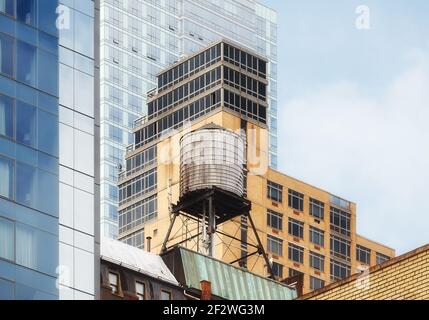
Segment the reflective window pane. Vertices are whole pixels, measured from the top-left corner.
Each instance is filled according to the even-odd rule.
[[[0,157],[0,196],[5,197],[11,199],[13,199],[13,187],[14,173],[13,166],[14,164],[12,160],[4,158],[5,157]]]
[[[39,150],[43,151],[51,155],[57,156],[59,147],[58,144],[59,129],[58,128],[58,117],[55,116],[49,113],[44,112],[39,109],[38,116],[38,146]]]
[[[14,0],[0,0],[0,12],[13,17],[14,15]]]
[[[17,79],[25,83],[30,85],[35,86],[36,82],[36,51],[37,51],[35,47],[29,44],[19,41],[18,40],[17,49]]]
[[[0,33],[0,72],[9,76],[13,76],[14,75],[13,68],[14,63],[13,55],[14,51],[13,47],[14,45],[14,41],[12,38]]]
[[[11,221],[4,219],[0,218],[0,258],[12,261],[14,260],[14,223]],[[1,295],[0,298],[1,300]]]
[[[29,25],[36,26],[36,16],[37,18],[36,11],[36,0],[17,0],[17,7],[16,14],[17,20],[24,23]]]
[[[48,233],[20,224],[16,224],[16,263],[26,267],[32,269],[51,275],[55,275],[55,270],[58,263],[58,238]]]
[[[11,282],[0,279],[0,300],[14,300],[14,284]],[[1,5],[2,0],[0,0],[0,7]]]
[[[47,52],[43,50],[39,50],[38,55],[38,88],[57,97],[58,94],[58,57],[55,55]]]
[[[36,182],[36,171],[34,167],[21,163],[17,163],[16,174],[17,175],[16,182],[16,198],[17,202],[30,207],[35,207],[35,202],[36,196],[35,198]]]
[[[10,98],[5,96],[0,95],[0,135],[6,136],[12,138],[14,133],[13,126],[13,99]]]
[[[16,117],[17,121],[16,138],[17,141],[22,143],[31,147],[36,147],[36,107],[27,104],[22,102],[17,101],[17,112]]]

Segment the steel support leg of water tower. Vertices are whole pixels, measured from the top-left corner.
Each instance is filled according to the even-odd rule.
[[[248,214],[248,218],[256,238],[259,248],[261,254],[262,254],[265,261],[267,267],[268,273],[272,279],[275,279],[275,276],[270,262],[263,246],[261,241],[254,223],[250,213]]]
[[[213,257],[214,253],[214,235],[216,231],[216,218],[215,213],[216,215],[213,205],[213,198],[211,195],[208,199],[208,206],[209,222],[208,227],[209,247],[209,251],[208,253],[210,257]]]
[[[170,225],[166,235],[162,246],[161,253],[165,253],[167,250],[167,244],[169,239],[175,222],[178,215],[179,215],[179,211],[176,211],[170,223]]]

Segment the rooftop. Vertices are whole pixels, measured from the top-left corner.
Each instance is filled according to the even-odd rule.
[[[147,252],[119,241],[108,238],[103,238],[101,241],[101,259],[124,267],[155,278],[169,282],[178,286],[178,282],[165,264],[161,257],[155,254]]]

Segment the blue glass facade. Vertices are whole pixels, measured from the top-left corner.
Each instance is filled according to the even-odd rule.
[[[57,0],[0,0],[0,201],[0,299],[58,299],[59,293],[56,284],[59,261],[59,130],[58,33],[56,27]]]

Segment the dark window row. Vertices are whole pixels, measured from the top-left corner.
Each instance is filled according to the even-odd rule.
[[[215,83],[221,79],[221,69],[222,68],[218,67],[189,82],[170,92],[149,103],[148,104],[148,116],[149,120],[159,115],[160,113],[165,112],[175,107],[174,106],[179,104],[190,99],[204,89],[206,90],[209,89],[211,84]]]
[[[350,213],[347,212],[333,207],[331,207],[330,212],[330,229],[336,232],[349,237],[350,235],[351,221],[351,217]]]
[[[122,233],[145,223],[157,217],[157,196],[155,195],[141,201],[131,206],[124,210],[119,213],[119,233]]]
[[[138,154],[126,160],[126,175],[129,176],[143,168],[147,167],[155,163],[157,156],[157,151],[156,146],[149,148]]]
[[[120,186],[119,191],[119,200],[120,204],[122,204],[129,199],[133,199],[139,196],[152,191],[156,189],[157,185],[157,173],[156,169],[152,169],[133,179],[126,183]]]
[[[264,101],[266,101],[267,90],[267,86],[266,84],[244,74],[237,71],[224,66],[224,75],[225,83],[237,89]]]
[[[227,90],[224,90],[224,94],[225,106],[245,116],[265,124],[267,123],[267,111],[266,107],[246,98],[239,95],[231,92]]]
[[[181,81],[184,77],[189,76],[193,73],[197,72],[201,67],[208,68],[207,64],[214,62],[220,58],[221,54],[221,45],[219,44],[187,60],[175,67],[163,73],[158,76],[158,89],[160,92],[176,82]]]
[[[224,46],[224,56],[226,61],[230,62],[255,74],[261,77],[266,78],[267,70],[267,62],[237,48],[225,43]]]
[[[162,133],[170,129],[176,129],[183,125],[183,121],[192,121],[201,116],[211,111],[220,106],[221,95],[220,94],[220,90],[218,90],[182,108],[143,128],[135,133],[135,143],[137,148],[156,139],[161,136]]]

